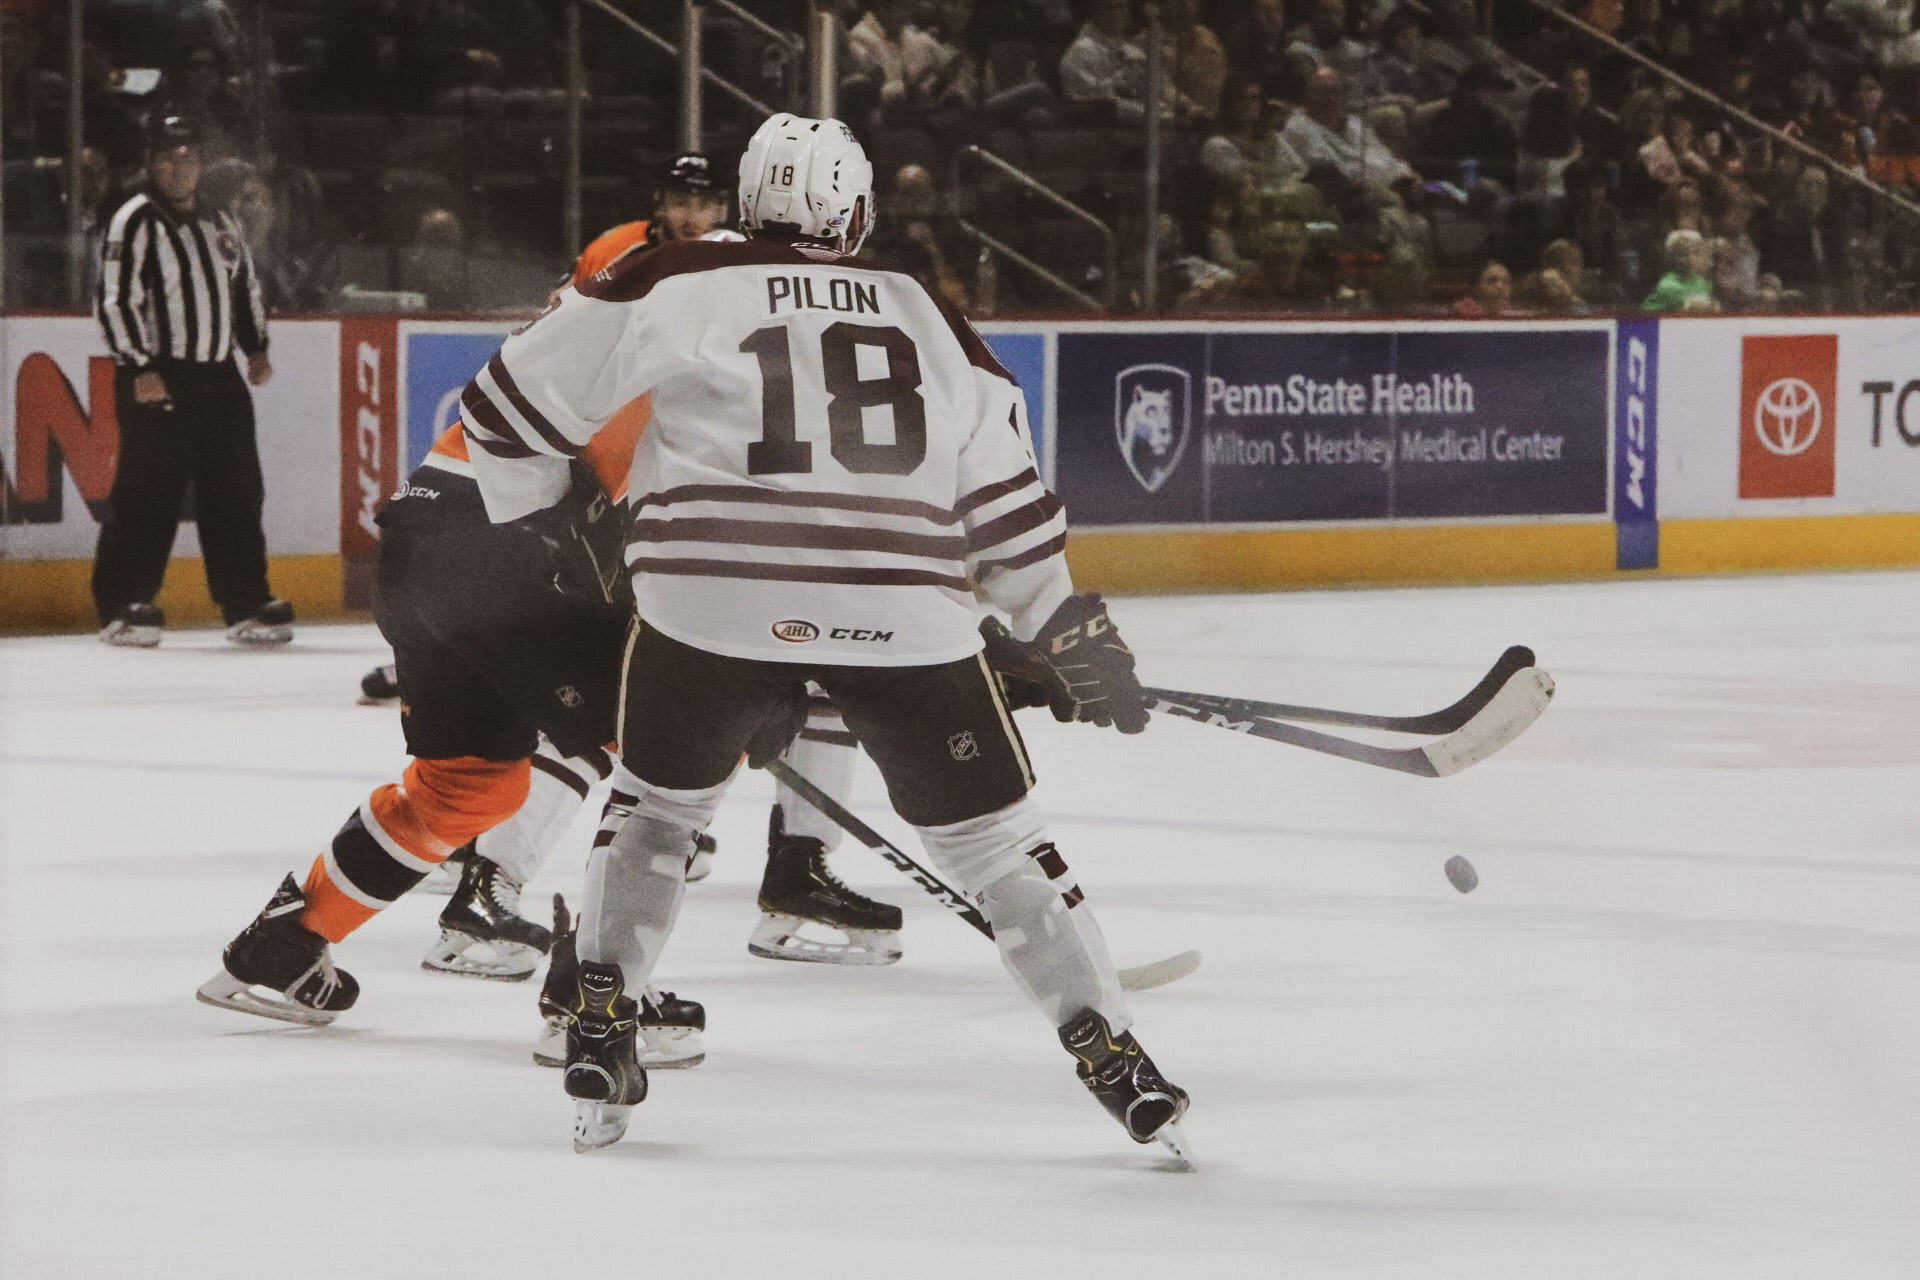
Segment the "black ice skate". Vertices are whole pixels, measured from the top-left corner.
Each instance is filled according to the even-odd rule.
[[[837,879],[825,865],[825,848],[821,840],[785,833],[781,808],[775,805],[770,822],[768,862],[758,900],[764,915],[747,945],[751,954],[772,959],[857,965],[884,965],[898,960],[902,953],[898,935],[903,919],[898,907],[860,896]],[[845,941],[819,940],[800,932],[808,922],[843,933]]]
[[[293,637],[294,610],[291,604],[283,600],[273,599],[251,615],[232,623],[226,630],[226,639],[237,644],[256,647],[268,647],[288,644]]]
[[[163,611],[150,603],[134,603],[124,607],[98,634],[101,642],[118,647],[158,647],[166,623]]]
[[[389,664],[373,668],[364,675],[360,683],[361,693],[360,704],[365,705],[380,705],[397,700],[400,695],[395,664]]]
[[[473,852],[467,859],[458,887],[440,917],[441,937],[421,962],[426,970],[505,981],[521,981],[531,976],[554,942],[550,931],[519,916],[520,887],[495,863]]]
[[[701,1004],[649,986],[641,998],[637,1020],[638,1058],[646,1069],[682,1069],[696,1066],[704,1060],[703,1034],[706,1016]],[[534,1061],[541,1066],[562,1067],[566,1064],[566,1033],[572,1019],[571,1008],[578,987],[575,937],[562,896],[554,895],[554,940],[548,973],[538,1001],[544,1028],[532,1051]]]
[[[1112,1117],[1121,1122],[1134,1141],[1143,1144],[1158,1140],[1183,1162],[1190,1164],[1190,1153],[1179,1123],[1189,1104],[1189,1094],[1164,1078],[1130,1032],[1114,1034],[1104,1017],[1091,1009],[1082,1011],[1058,1030],[1061,1042],[1076,1059],[1079,1078]]]
[[[204,1003],[270,1018],[309,1025],[326,1025],[355,1003],[359,988],[353,976],[332,966],[328,941],[297,923],[307,901],[291,875],[287,876],[260,915],[224,949],[222,970],[200,986],[195,996]],[[264,995],[255,988],[264,988],[275,995]]]
[[[586,962],[580,964],[575,994],[570,1004],[571,1021],[566,1034],[565,1092],[576,1101],[573,1148],[580,1153],[615,1143],[624,1135],[633,1108],[647,1096],[647,1073],[636,1057],[637,1004],[623,993],[624,979],[619,966]]]

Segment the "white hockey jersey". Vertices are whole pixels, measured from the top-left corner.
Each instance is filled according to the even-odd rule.
[[[1021,392],[969,326],[907,275],[868,267],[824,248],[757,240],[742,243],[674,242],[612,264],[509,340],[463,395],[463,420],[476,477],[494,522],[510,521],[556,503],[568,488],[568,460],[621,405],[651,392],[654,418],[636,450],[627,493],[633,512],[627,551],[640,618],[672,638],[715,653],[755,659],[863,665],[935,664],[979,651],[974,583],[1011,616],[1014,634],[1029,639],[1070,591],[1061,503],[1040,483]]]

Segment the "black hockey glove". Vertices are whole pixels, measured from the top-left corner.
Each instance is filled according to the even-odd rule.
[[[1124,734],[1142,733],[1149,719],[1146,701],[1134,669],[1134,656],[1119,636],[1098,593],[1082,593],[1065,600],[1036,636],[1035,643],[1073,701],[1072,719],[1116,728]]]
[[[1034,707],[1049,707],[1058,721],[1069,722],[1073,719],[1074,699],[1038,647],[1018,640],[998,618],[989,616],[981,622],[980,629],[985,645],[983,656],[999,681],[1003,696],[1012,710]]]
[[[575,459],[569,490],[558,503],[514,522],[541,540],[549,551],[553,587],[562,594],[599,603],[618,603],[630,593],[624,562],[626,530],[622,507],[610,501],[591,467]]]
[[[746,750],[748,765],[753,768],[763,768],[783,755],[805,727],[809,712],[810,698],[805,684],[795,684],[769,713],[766,719],[748,742]]]

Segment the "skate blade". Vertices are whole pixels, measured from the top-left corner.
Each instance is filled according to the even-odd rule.
[[[1176,1119],[1162,1126],[1154,1135],[1155,1139],[1173,1155],[1183,1170],[1191,1172],[1196,1170],[1191,1147],[1180,1122]]]
[[[424,970],[496,981],[524,981],[536,972],[544,956],[538,949],[524,944],[486,941],[444,929],[440,940],[423,959],[420,965]]]
[[[584,1101],[576,1101],[573,1143],[575,1153],[584,1153],[602,1148],[619,1141],[627,1130],[633,1106]]]
[[[554,1068],[564,1067],[566,1060],[566,1023],[562,1020],[550,1019],[532,1048],[532,1058],[537,1065]]]
[[[640,1047],[638,1055],[642,1066],[650,1070],[669,1070],[688,1069],[703,1062],[705,1055],[701,1034],[697,1029],[683,1026],[664,1026],[651,1028],[643,1026],[639,1030]]]
[[[258,993],[250,986],[229,974],[223,969],[200,986],[196,992],[196,999],[208,1005],[299,1025],[326,1026],[337,1018],[339,1012],[317,1010],[280,997],[269,998]]]
[[[747,944],[750,954],[764,958],[788,961],[870,967],[896,963],[903,954],[896,932],[846,929],[785,914],[766,913]],[[846,937],[844,942],[808,937],[800,931],[808,922],[822,928],[836,929]]]

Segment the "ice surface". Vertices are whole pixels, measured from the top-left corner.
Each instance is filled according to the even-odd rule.
[[[1058,1046],[977,937],[858,846],[835,857],[847,879],[906,907],[906,959],[884,970],[772,963],[746,955],[769,783],[747,774],[721,809],[714,876],[691,890],[663,976],[710,1009],[707,1064],[659,1074],[626,1142],[576,1157],[557,1073],[530,1064],[535,990],[421,973],[441,899],[408,899],[337,950],[365,988],[360,1005],[327,1030],[288,1028],[194,1003],[224,944],[402,758],[395,712],[353,705],[360,673],[385,654],[371,627],[304,627],[288,652],[238,652],[211,633],[174,634],[154,653],[61,638],[0,643],[0,1273],[9,1277],[1064,1276],[1512,1277],[1915,1277],[1920,1258],[1920,574],[1124,601],[1114,607],[1151,683],[1400,713],[1450,703],[1511,642],[1531,643],[1559,682],[1555,706],[1519,743],[1458,778],[1418,780],[1170,720],[1137,738],[1025,719],[1058,839],[1125,966],[1199,946],[1206,964],[1183,982],[1134,997],[1142,1041],[1196,1099],[1186,1126],[1204,1169],[1170,1174],[1159,1148],[1134,1148],[1083,1093]],[[584,822],[528,896],[578,891]],[[864,765],[855,807],[906,840]],[[1474,860],[1483,884],[1463,898],[1441,871],[1455,852]]]

